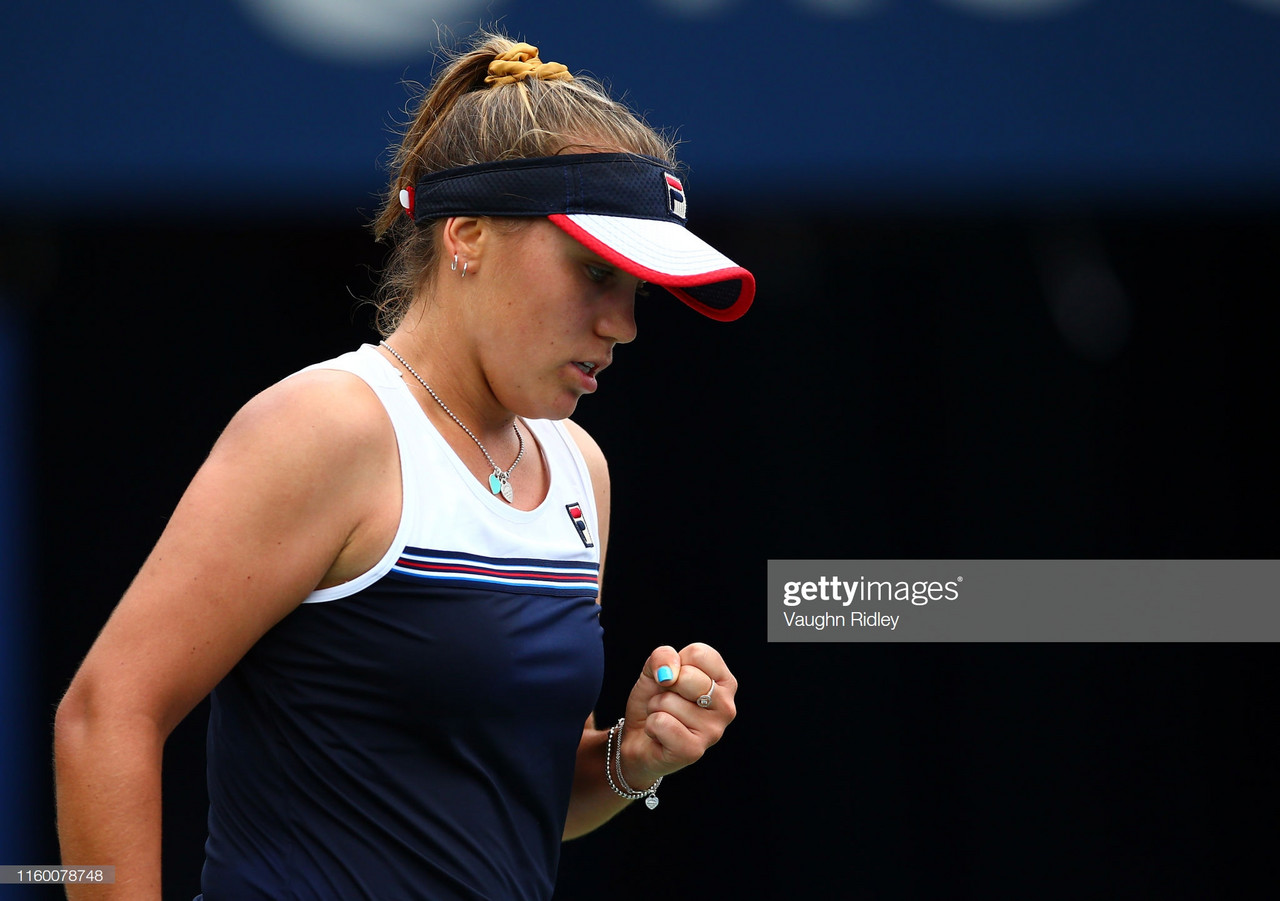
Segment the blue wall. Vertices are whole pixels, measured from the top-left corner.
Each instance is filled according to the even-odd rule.
[[[420,4],[369,4],[351,0],[239,0],[175,4],[126,0],[16,5],[0,31],[0,123],[0,206],[96,216],[154,205],[199,217],[219,208],[334,210],[334,202],[361,204],[381,186],[378,161],[405,97],[400,78],[427,79],[439,22],[465,36],[477,21],[499,20],[508,31],[541,44],[545,57],[604,76],[657,124],[680,129],[695,192],[788,208],[805,198],[844,203],[1234,201],[1280,197],[1280,2],[1265,0],[642,0],[581,12],[580,4],[549,0],[535,7],[498,0],[429,0]]]

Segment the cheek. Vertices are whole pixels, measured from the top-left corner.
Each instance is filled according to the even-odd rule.
[[[559,308],[538,308],[528,311],[524,326],[530,345],[546,349],[571,346],[575,335],[583,327],[579,317],[573,309]]]

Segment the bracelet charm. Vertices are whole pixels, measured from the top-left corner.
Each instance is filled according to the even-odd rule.
[[[651,810],[658,806],[657,790],[663,779],[661,775],[647,790],[638,791],[629,786],[622,774],[621,759],[621,731],[625,722],[625,716],[609,729],[606,750],[606,778],[613,791],[620,796],[629,800],[636,800],[643,798],[647,808]],[[615,732],[617,734],[615,751]]]

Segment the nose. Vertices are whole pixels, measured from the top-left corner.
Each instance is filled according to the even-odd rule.
[[[597,334],[618,344],[626,344],[634,340],[637,334],[637,328],[635,318],[635,291],[611,291],[601,304],[596,323]]]

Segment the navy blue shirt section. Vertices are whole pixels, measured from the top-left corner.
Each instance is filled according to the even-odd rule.
[[[526,560],[510,561],[409,548],[389,574],[349,598],[302,605],[264,636],[213,692],[208,742],[210,809],[203,901],[255,901],[259,899],[433,899],[550,899],[582,728],[596,701],[604,672],[594,564]]]

